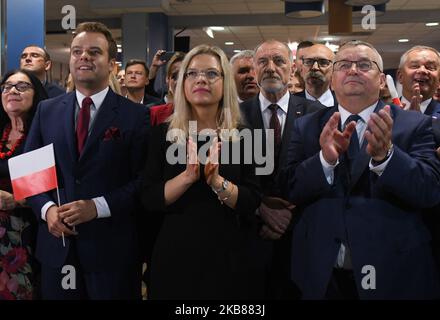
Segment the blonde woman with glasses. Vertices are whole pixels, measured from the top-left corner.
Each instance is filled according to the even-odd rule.
[[[154,299],[242,299],[262,297],[262,269],[259,256],[254,212],[260,203],[259,184],[253,163],[245,164],[243,158],[244,140],[240,138],[240,117],[236,89],[228,60],[221,49],[206,45],[200,45],[191,50],[184,59],[179,72],[174,100],[175,110],[169,121],[153,128],[150,143],[149,156],[145,169],[142,199],[145,207],[152,212],[160,211],[165,217],[155,245],[152,260],[150,297]],[[240,152],[239,161],[231,165],[235,145]],[[228,147],[229,157],[223,157],[223,152]]]

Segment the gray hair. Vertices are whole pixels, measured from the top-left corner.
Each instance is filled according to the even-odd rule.
[[[359,40],[351,40],[341,45],[336,55],[337,55],[344,49],[348,47],[366,46],[366,47],[370,48],[374,52],[377,57],[377,63],[379,67],[381,72],[383,72],[383,60],[381,56],[375,47],[371,44],[367,42]]]
[[[291,50],[287,44],[287,43],[278,40],[272,39],[268,40],[267,40],[259,44],[255,47],[254,52],[256,53],[257,51],[263,44],[268,43],[276,42],[281,44],[287,49],[289,57],[290,62],[292,63],[294,62],[294,58],[292,50]]]
[[[248,58],[253,58],[254,56],[254,51],[252,50],[244,50],[237,53],[230,58],[230,64],[233,65],[235,61],[235,60],[239,59]]]
[[[399,65],[399,69],[403,68],[404,64],[405,64],[409,54],[410,53],[413,51],[418,51],[427,50],[431,51],[435,53],[438,59],[438,63],[440,64],[440,53],[435,48],[427,46],[417,45],[418,46],[414,46],[408,50],[401,56]]]

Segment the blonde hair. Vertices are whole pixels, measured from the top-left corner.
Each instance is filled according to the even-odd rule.
[[[121,87],[120,86],[119,82],[113,72],[109,74],[109,85],[112,90],[116,93],[120,95],[122,95]]]
[[[228,59],[223,51],[218,47],[203,44],[195,47],[186,55],[183,61],[179,72],[174,99],[174,113],[169,119],[170,124],[168,130],[176,133],[175,137],[179,143],[186,143],[186,139],[189,135],[189,122],[191,119],[191,106],[185,96],[184,86],[185,74],[192,59],[196,56],[203,54],[211,55],[215,57],[219,60],[221,66],[223,77],[223,97],[220,102],[218,111],[216,117],[217,129],[220,129],[222,133],[226,131],[231,131],[238,128],[240,121],[240,114],[236,87],[230,65]],[[234,141],[235,135],[232,136]],[[224,135],[221,135],[222,140]],[[229,138],[231,136],[225,135]]]

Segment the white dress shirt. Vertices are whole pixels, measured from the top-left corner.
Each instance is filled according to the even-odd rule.
[[[265,130],[270,128],[270,119],[272,115],[272,111],[268,107],[273,104],[277,104],[279,107],[277,110],[277,114],[281,127],[281,135],[282,137],[285,124],[287,116],[290,94],[288,90],[285,95],[279,100],[275,103],[273,103],[266,98],[260,91],[259,95],[259,99],[261,111],[264,126]]]
[[[90,109],[90,116],[89,129],[88,134],[90,135],[91,130],[94,124],[94,121],[99,110],[109,90],[109,86],[103,90],[95,94],[90,97],[93,102]],[[94,201],[97,211],[97,218],[103,218],[110,217],[111,213],[108,204],[103,196],[91,199]],[[76,129],[77,118],[80,108],[82,108],[82,101],[86,96],[76,90],[76,102],[77,100],[75,111],[75,127]],[[47,211],[51,206],[56,205],[53,201],[48,201],[41,209],[41,218],[46,222],[46,215]]]
[[[319,102],[327,107],[333,107],[335,104],[333,95],[330,89],[328,89],[317,99],[309,94],[307,90],[305,90],[305,95],[306,99],[314,101],[319,101]]]

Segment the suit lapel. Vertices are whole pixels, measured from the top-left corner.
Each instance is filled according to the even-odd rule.
[[[71,157],[74,162],[78,159],[78,155],[76,143],[75,128],[75,113],[77,100],[76,102],[76,96],[75,92],[71,92],[73,93],[68,94],[65,98],[61,103],[65,105],[65,110],[67,110],[64,115],[65,115],[65,119],[64,123],[67,125],[64,125],[67,144]]]
[[[88,151],[95,142],[97,142],[104,132],[111,124],[116,115],[119,106],[116,94],[110,89],[107,94],[102,104],[99,109],[95,119],[94,120],[92,130],[87,140],[80,158],[80,160],[86,155]]]
[[[427,108],[424,113],[425,115],[438,117],[440,112],[440,104],[434,99],[432,99],[430,103],[427,107]]]
[[[371,158],[369,154],[366,151],[367,141],[364,137],[362,145],[358,154],[351,166],[350,171],[351,178],[350,181],[350,190],[355,186],[364,171],[368,165]],[[385,105],[380,99],[373,113],[378,113]],[[393,113],[391,112],[393,119]]]
[[[264,129],[264,125],[259,98],[258,94],[254,99],[252,103],[252,106],[250,110],[250,119],[252,128],[257,129]]]
[[[291,133],[293,129],[293,124],[296,119],[300,117],[304,114],[304,105],[302,101],[296,102],[301,99],[296,99],[293,95],[290,95],[287,115],[282,137],[281,147],[279,159],[279,165],[281,166],[284,158],[286,160],[288,146],[290,139]]]

